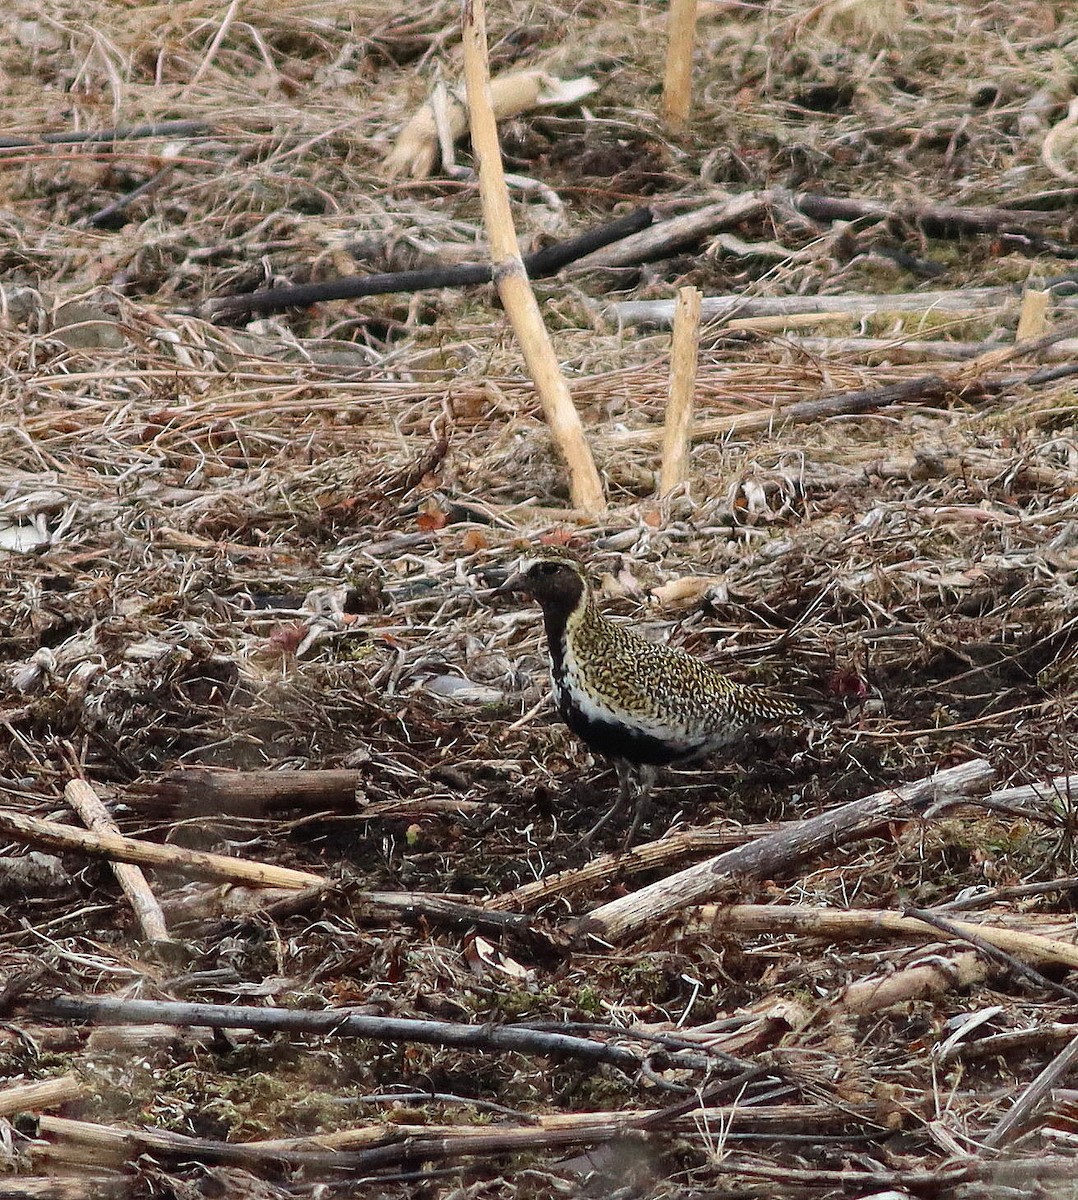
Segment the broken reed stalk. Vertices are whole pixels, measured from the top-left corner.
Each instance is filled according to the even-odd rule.
[[[132,908],[145,939],[151,942],[162,942],[170,940],[163,912],[142,871],[138,866],[124,862],[112,861],[111,868]],[[116,836],[122,836],[111,815],[92,787],[84,781],[75,779],[68,782],[64,790],[64,797],[91,831]]]
[[[679,289],[673,328],[670,383],[665,422],[659,489],[660,496],[666,496],[686,482],[689,475],[689,457],[698,353],[702,293],[694,286]]]
[[[919,814],[931,804],[975,795],[987,790],[996,772],[984,759],[976,759],[895,789],[888,789],[790,825],[780,831],[706,861],[597,908],[576,923],[576,932],[610,942],[622,942],[645,926],[656,923],[677,910],[708,898],[739,877],[766,880],[789,872],[796,865],[827,850],[869,837],[892,820],[903,820]]]
[[[689,117],[692,101],[692,69],[697,13],[697,0],[671,0],[667,26],[668,39],[662,105],[663,116],[670,128],[676,130],[683,128]]]
[[[22,843],[62,851],[75,851],[94,857],[146,866],[170,869],[193,878],[242,884],[299,889],[314,886],[333,888],[332,880],[314,874],[228,856],[138,840],[118,834],[89,831],[7,810],[0,810],[0,832]]]
[[[605,492],[580,420],[523,265],[511,212],[491,100],[484,0],[462,0],[462,25],[465,79],[473,152],[478,164],[480,192],[496,287],[519,343],[552,436],[568,467],[572,506],[596,515],[606,508]]]

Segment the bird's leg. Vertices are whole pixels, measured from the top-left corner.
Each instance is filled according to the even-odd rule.
[[[582,840],[583,846],[588,846],[596,834],[601,830],[616,816],[627,807],[632,791],[633,768],[631,763],[624,759],[618,758],[614,762],[618,778],[619,790],[618,798],[610,808],[588,832]]]
[[[637,776],[637,790],[632,823],[627,834],[622,849],[628,849],[632,846],[640,827],[650,808],[650,795],[658,774],[657,766],[651,764],[642,764],[638,767]]]

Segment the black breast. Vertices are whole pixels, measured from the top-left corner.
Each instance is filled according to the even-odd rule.
[[[612,716],[598,717],[581,709],[566,690],[558,689],[558,712],[571,730],[580,737],[593,752],[609,758],[621,758],[634,763],[664,765],[687,757],[683,746],[677,746],[642,730],[631,723]]]

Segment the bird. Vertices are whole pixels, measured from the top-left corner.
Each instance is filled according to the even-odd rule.
[[[635,811],[624,844],[631,845],[646,815],[659,766],[690,762],[734,745],[749,731],[763,724],[799,718],[802,711],[791,701],[761,688],[737,682],[680,648],[652,643],[601,613],[582,567],[570,559],[552,555],[525,559],[494,594],[526,593],[539,604],[544,618],[554,699],[560,717],[591,751],[614,762],[619,784],[618,799],[586,836],[585,844],[628,806],[635,786]]]

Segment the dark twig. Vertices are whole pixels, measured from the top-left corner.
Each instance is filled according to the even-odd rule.
[[[493,277],[491,264],[476,263],[402,272],[346,277],[313,284],[279,287],[256,292],[218,297],[205,302],[203,313],[211,319],[236,316],[244,313],[274,311],[292,307],[306,307],[319,302],[402,292],[412,293],[429,289],[489,283]],[[530,279],[552,276],[563,267],[601,247],[620,240],[649,226],[653,219],[652,209],[641,207],[617,220],[605,224],[580,236],[525,256],[523,262]]]
[[[633,1074],[639,1069],[640,1058],[630,1050],[579,1037],[513,1026],[469,1025],[447,1022],[373,1016],[339,1009],[322,1011],[157,1001],[59,997],[48,1000],[27,1001],[20,1007],[37,1018],[105,1025],[142,1024],[167,1024],[181,1027],[244,1028],[266,1033],[286,1032],[308,1035],[361,1038],[396,1043],[415,1043],[463,1048],[573,1057],[595,1063],[607,1063]]]
[[[195,120],[176,120],[98,130],[68,131],[42,134],[35,137],[0,137],[0,150],[32,148],[39,145],[101,143],[150,138],[202,137],[212,132],[213,126],[203,121]]]

